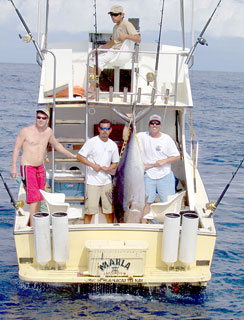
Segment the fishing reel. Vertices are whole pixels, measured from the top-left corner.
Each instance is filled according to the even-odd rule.
[[[88,79],[89,77],[89,82],[94,82],[98,83],[99,80],[99,76],[96,75],[92,73],[90,73]]]
[[[213,201],[210,202],[206,204],[206,209],[213,211],[216,209],[216,203]]]
[[[206,40],[207,39],[202,38],[204,37],[200,37],[199,36],[198,41],[199,44],[208,46],[208,44]]]
[[[147,84],[148,86],[149,84],[149,83],[154,81],[155,79],[155,74],[153,72],[149,72],[146,74]]]
[[[23,37],[20,33],[19,36],[19,38],[25,42],[25,43],[29,43],[32,39],[32,38],[29,34],[25,34]]]
[[[213,201],[210,202],[206,204],[206,209],[210,210],[210,214],[206,217],[208,218],[211,218],[217,206],[215,202]]]
[[[14,205],[16,209],[23,208],[24,204],[24,201],[20,200],[15,200],[15,204]]]

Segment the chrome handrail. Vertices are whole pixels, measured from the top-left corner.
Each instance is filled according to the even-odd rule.
[[[51,51],[43,48],[42,53],[50,53],[53,57],[54,61],[53,80],[53,97],[52,120],[52,127],[53,133],[55,136],[55,126],[56,108],[56,58],[55,54]],[[52,167],[52,192],[54,192],[54,182],[55,164],[55,150],[53,146],[52,147],[52,157],[51,161]]]

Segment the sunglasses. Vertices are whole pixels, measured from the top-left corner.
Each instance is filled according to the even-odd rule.
[[[116,17],[120,15],[122,13],[110,13],[111,16],[115,16]]]
[[[106,130],[108,131],[112,128],[108,127],[101,127],[100,125],[100,130]]]
[[[42,116],[44,117],[40,116],[36,116],[36,119],[40,120],[40,119],[45,120],[49,117],[46,116]]]
[[[156,120],[152,120],[148,123],[151,125],[159,125],[162,123],[160,121]]]

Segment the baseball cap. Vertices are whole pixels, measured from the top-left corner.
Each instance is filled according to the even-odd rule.
[[[44,108],[39,108],[41,109],[37,109],[36,112],[36,113],[41,112],[45,114],[50,118],[50,114],[48,109]]]
[[[151,115],[149,119],[149,121],[156,120],[160,121],[161,123],[161,116],[160,116],[156,114],[152,115]]]
[[[115,13],[123,13],[123,7],[119,5],[113,5],[108,13],[108,14]]]

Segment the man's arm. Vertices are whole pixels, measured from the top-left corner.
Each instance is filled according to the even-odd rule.
[[[125,34],[121,35],[118,39],[118,40],[123,42],[123,41],[127,40],[125,39],[131,40],[137,43],[141,42],[141,38],[139,34],[132,35],[128,34]]]
[[[165,159],[156,161],[156,163],[152,166],[156,167],[159,167],[164,165],[168,163],[172,163],[176,161],[180,160],[180,156],[173,156],[169,157]]]
[[[55,149],[57,151],[61,153],[70,158],[76,159],[77,157],[77,156],[73,154],[64,148],[62,144],[58,142],[58,141],[53,134],[53,132],[51,136],[49,139],[49,144],[50,142]]]
[[[110,163],[112,164],[108,167],[104,167],[106,166],[101,167],[101,170],[105,172],[109,172],[108,173],[113,171],[117,168],[118,164],[118,162],[114,163]]]
[[[164,165],[168,163],[172,163],[176,161],[180,160],[181,157],[179,156],[174,156],[161,160],[156,161],[154,164],[144,164],[144,169],[146,170],[150,169],[154,167],[159,167]]]
[[[12,159],[11,176],[13,178],[17,178],[18,176],[17,166],[17,162],[19,155],[21,147],[22,148],[25,138],[25,128],[23,128],[20,132],[16,139],[15,145],[13,150]]]
[[[85,157],[79,154],[77,154],[77,159],[82,163],[86,165],[91,167],[92,168],[97,172],[101,170],[101,166],[97,164],[95,164],[91,162]]]
[[[111,40],[110,41],[98,47],[101,49],[107,49],[111,48],[114,44],[114,42],[115,41]]]

